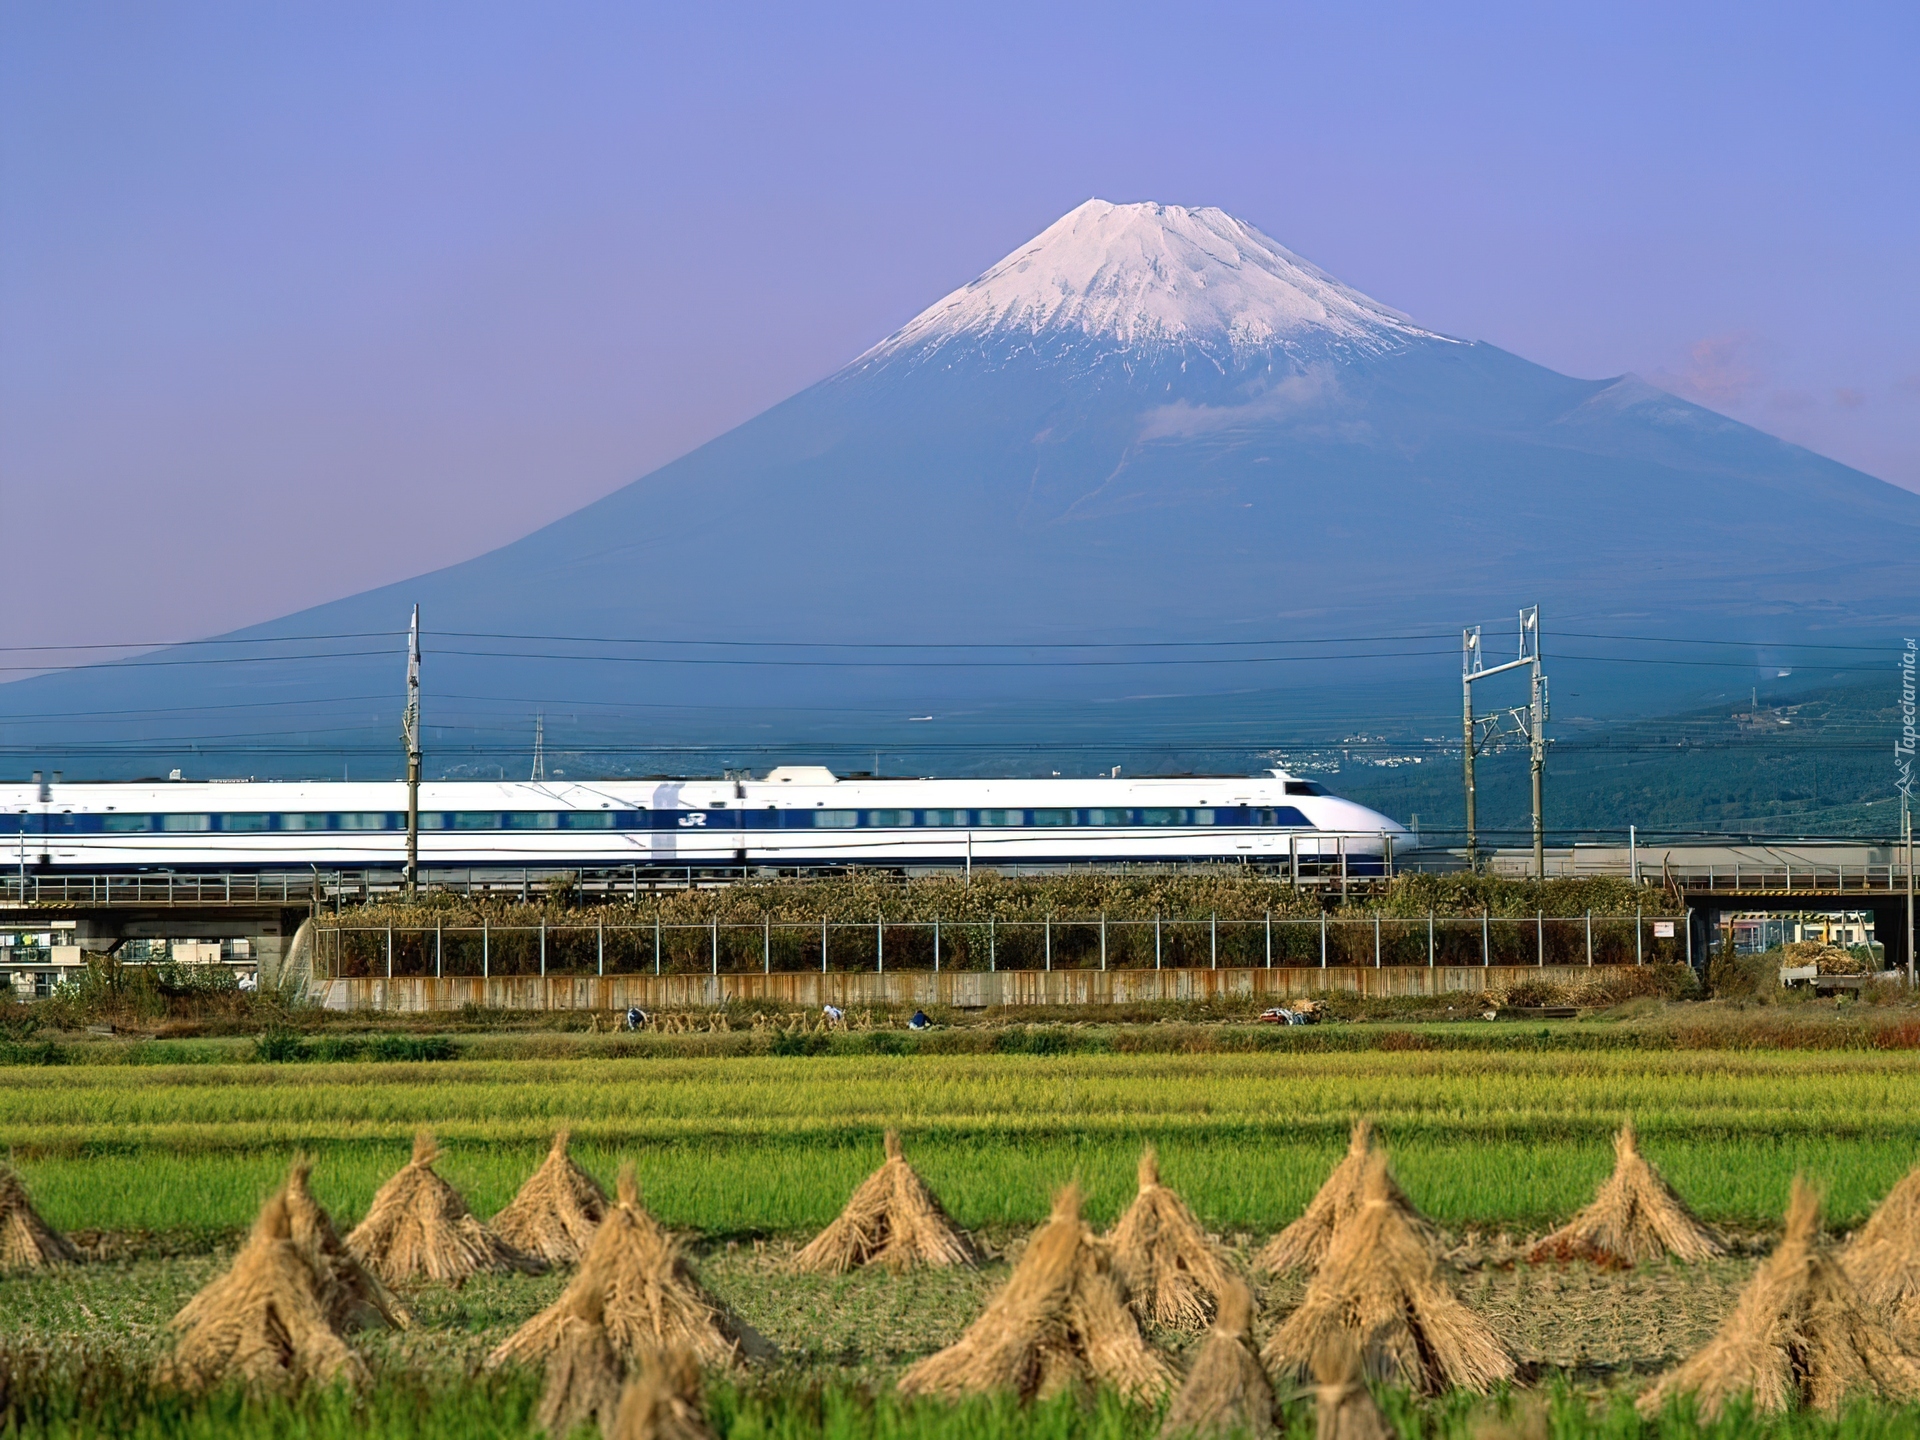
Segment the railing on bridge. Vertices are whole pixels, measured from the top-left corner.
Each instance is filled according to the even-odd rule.
[[[1851,866],[1838,860],[1823,865],[1816,859],[1798,864],[1784,857],[1771,861],[1668,865],[1663,869],[1642,865],[1642,880],[1659,882],[1668,876],[1682,890],[1813,892],[1848,894],[1883,894],[1904,893],[1908,885],[1908,870],[1904,863],[1859,861]]]
[[[1689,961],[1688,925],[1683,917],[1650,914],[1550,916],[1453,916],[1337,918],[1185,916],[1119,920],[1103,916],[1022,920],[839,921],[720,923],[367,926],[323,924],[314,937],[314,967],[331,978],[552,976],[976,970],[1105,970],[1109,969],[1442,966],[1628,966]]]
[[[111,906],[314,905],[334,907],[398,898],[405,892],[402,873],[397,867],[346,869],[102,872],[0,871],[0,906]],[[803,866],[752,863],[696,865],[422,867],[420,888],[464,895],[538,897],[560,888],[584,898],[610,899],[658,891],[721,887],[749,879],[799,875],[836,876],[871,868],[840,863]],[[1285,877],[1294,887],[1347,890],[1397,874],[1392,835],[1384,833],[1327,833],[1292,838],[1288,853],[1245,861],[1263,873]],[[990,867],[1002,873],[1097,871],[1113,873],[1178,873],[1217,868],[1222,862],[1101,862],[1043,865],[1004,861]]]
[[[1671,884],[1681,891],[1810,893],[1861,896],[1902,894],[1909,886],[1908,869],[1896,846],[1865,843],[1801,843],[1793,845],[1735,845],[1587,846],[1549,852],[1549,874],[1558,877],[1636,876],[1643,884]],[[331,909],[398,898],[405,890],[400,869],[385,867],[99,872],[0,870],[0,906],[316,906]],[[723,887],[746,879],[847,874],[846,864],[798,867],[754,864],[679,865],[423,867],[421,888],[464,895],[534,899],[561,889],[585,899],[614,899],[661,891]],[[1391,835],[1326,835],[1317,853],[1298,840],[1287,854],[1243,859],[1244,868],[1301,888],[1347,894],[1403,873],[1457,871],[1465,867],[1462,853],[1431,848],[1396,853]],[[998,861],[990,868],[1002,874],[1065,873],[1173,874],[1217,870],[1222,862],[1117,862],[1040,865]],[[1501,852],[1483,858],[1492,872],[1511,876],[1531,872],[1531,853]],[[859,869],[876,878],[904,878],[906,869]]]

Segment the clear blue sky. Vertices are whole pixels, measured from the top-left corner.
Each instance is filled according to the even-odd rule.
[[[0,523],[10,560],[0,644],[179,638],[245,623],[473,555],[605,493],[819,378],[1087,197],[1219,205],[1419,321],[1587,377],[1632,371],[1891,480],[1920,490],[1920,8],[1885,6],[804,6],[83,3],[0,4]]]

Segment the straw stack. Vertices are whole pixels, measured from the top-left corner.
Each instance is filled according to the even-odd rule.
[[[1361,1210],[1368,1165],[1377,1152],[1371,1120],[1362,1117],[1353,1123],[1348,1153],[1329,1176],[1303,1214],[1270,1241],[1255,1262],[1268,1273],[1279,1274],[1293,1269],[1315,1270],[1325,1259],[1336,1231]],[[1430,1243],[1436,1235],[1430,1222],[1416,1210],[1382,1162],[1388,1200]]]
[[[596,1289],[588,1288],[569,1297],[568,1308],[556,1324],[553,1345],[547,1357],[545,1387],[537,1412],[537,1424],[548,1436],[563,1440],[584,1424],[591,1423],[608,1434],[618,1412],[625,1369],[605,1329],[602,1298]]]
[[[357,1385],[366,1379],[365,1368],[330,1320],[323,1282],[296,1241],[285,1186],[263,1206],[248,1240],[227,1271],[200,1291],[170,1322],[178,1337],[173,1352],[160,1366],[161,1381],[187,1389],[205,1389],[236,1377],[255,1389],[284,1388],[310,1381],[325,1383],[344,1378]]]
[[[697,1362],[686,1348],[676,1348],[663,1352],[649,1352],[641,1359],[639,1376],[628,1385],[608,1440],[716,1440],[701,1412],[701,1378]]]
[[[1104,1383],[1135,1399],[1155,1400],[1169,1388],[1172,1376],[1166,1361],[1144,1340],[1105,1248],[1081,1221],[1082,1195],[1077,1185],[1069,1185],[1056,1199],[1050,1219],[1036,1231],[1009,1280],[957,1342],[912,1366],[898,1380],[900,1394],[952,1396],[1010,1390],[1024,1399]]]
[[[1155,1150],[1150,1145],[1144,1149],[1139,1162],[1137,1197],[1107,1237],[1116,1273],[1127,1288],[1136,1313],[1149,1322],[1165,1326],[1197,1329],[1206,1323],[1222,1290],[1235,1283],[1229,1268],[1183,1199],[1161,1184]]]
[[[1876,1309],[1898,1342],[1910,1352],[1920,1353],[1920,1168],[1916,1168],[1895,1185],[1867,1222],[1840,1254],[1840,1262],[1862,1298]]]
[[[390,1285],[417,1276],[458,1285],[479,1271],[540,1273],[549,1267],[543,1259],[522,1253],[496,1236],[474,1217],[457,1191],[431,1169],[439,1151],[430,1133],[423,1129],[417,1134],[410,1161],[380,1188],[362,1222],[347,1236],[346,1246],[361,1263]]]
[[[511,1203],[494,1217],[489,1228],[503,1241],[517,1250],[555,1264],[575,1264],[584,1254],[607,1208],[607,1195],[596,1180],[571,1160],[568,1153],[569,1131],[563,1128],[556,1133],[546,1160],[523,1185]]]
[[[615,1353],[634,1363],[653,1351],[683,1348],[708,1366],[724,1366],[773,1355],[773,1347],[704,1289],[671,1236],[641,1207],[633,1169],[628,1165],[619,1176],[616,1201],[602,1221],[573,1281],[554,1304],[531,1319],[492,1352],[486,1366],[544,1360],[559,1344],[568,1321],[586,1312],[588,1294],[597,1296],[606,1333]]]
[[[1269,1341],[1264,1358],[1276,1369],[1302,1374],[1327,1341],[1342,1338],[1364,1352],[1368,1365],[1388,1382],[1434,1394],[1452,1386],[1483,1391],[1515,1374],[1515,1360],[1503,1341],[1454,1294],[1428,1237],[1398,1203],[1383,1155],[1368,1156],[1363,1174],[1360,1211],[1339,1228],[1300,1305]]]
[[[1360,1350],[1346,1335],[1334,1335],[1322,1344],[1312,1360],[1313,1392],[1316,1400],[1316,1440],[1397,1440],[1397,1433],[1388,1422],[1364,1382]]]
[[[284,1189],[289,1215],[290,1238],[306,1259],[318,1282],[321,1300],[332,1328],[342,1333],[362,1328],[407,1328],[414,1317],[377,1277],[364,1268],[341,1240],[327,1211],[315,1200],[308,1185],[312,1161],[299,1156],[293,1162]]]
[[[1802,1178],[1795,1177],[1783,1242],[1756,1272],[1713,1340],[1643,1393],[1637,1405],[1643,1415],[1656,1415],[1672,1396],[1693,1393],[1701,1416],[1714,1420],[1733,1397],[1750,1394],[1756,1413],[1776,1413],[1801,1405],[1832,1413],[1849,1394],[1903,1401],[1920,1400],[1920,1363],[1905,1354],[1821,1241],[1818,1198]]]
[[[855,1266],[877,1263],[897,1272],[915,1265],[938,1267],[974,1264],[975,1250],[947,1215],[937,1198],[904,1158],[898,1134],[890,1129],[884,1136],[885,1161],[856,1190],[839,1216],[798,1254],[794,1264],[802,1271],[841,1273]]]
[[[1217,1315],[1197,1358],[1169,1410],[1160,1433],[1164,1440],[1180,1436],[1244,1436],[1251,1440],[1263,1440],[1277,1433],[1275,1396],[1267,1375],[1251,1345],[1250,1334],[1253,1304],[1250,1290],[1240,1279],[1227,1275],[1217,1293]]]
[[[79,1262],[80,1254],[63,1234],[46,1223],[35,1210],[23,1181],[11,1167],[0,1163],[0,1270],[29,1270]]]
[[[1721,1237],[1700,1221],[1639,1151],[1633,1125],[1629,1120],[1615,1137],[1616,1167],[1590,1204],[1567,1225],[1536,1243],[1527,1258],[1534,1263],[1583,1259],[1607,1267],[1628,1268],[1666,1254],[1691,1263],[1728,1253]]]

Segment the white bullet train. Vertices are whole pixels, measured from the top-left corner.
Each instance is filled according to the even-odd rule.
[[[1256,777],[961,779],[843,779],[823,767],[787,765],[758,778],[582,782],[432,781],[420,785],[419,856],[421,867],[534,866],[627,867],[925,865],[1250,860],[1376,870],[1387,856],[1418,846],[1418,838],[1384,815],[1278,770]],[[350,868],[398,866],[405,860],[407,795],[404,782],[212,781],[68,783],[0,784],[0,865],[63,870]]]

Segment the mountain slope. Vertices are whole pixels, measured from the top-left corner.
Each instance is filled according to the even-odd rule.
[[[1081,702],[1277,683],[1302,697],[1394,677],[1408,717],[1458,705],[1448,643],[1388,665],[1274,658],[1269,668],[1011,665],[956,657],[803,651],[773,666],[737,665],[745,651],[609,647],[503,635],[806,642],[1161,641],[1432,634],[1543,603],[1550,635],[1566,616],[1681,634],[1840,638],[1889,632],[1920,600],[1907,558],[1920,540],[1920,498],[1633,380],[1577,381],[1500,350],[1427,332],[1218,211],[1089,202],[839,372],[706,446],[514,544],[448,569],[309,610],[247,633],[254,637],[396,632],[417,600],[429,634],[429,699],[478,726],[571,702],[631,705],[636,739],[675,719],[689,737],[755,724],[770,745],[802,729],[858,742],[882,714],[997,703]],[[321,733],[329,704],[397,691],[395,660],[388,653],[232,668],[105,667],[0,688],[0,716],[275,703],[281,728]],[[1649,666],[1594,676],[1592,709],[1677,705],[1700,676]],[[71,742],[73,726],[34,720],[14,728],[27,745]],[[388,746],[385,709],[369,703],[360,732]],[[86,735],[161,733],[136,719]],[[227,719],[176,723],[227,734]]]

